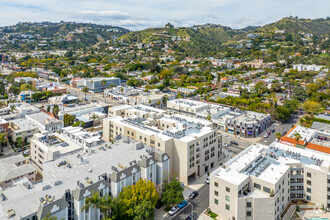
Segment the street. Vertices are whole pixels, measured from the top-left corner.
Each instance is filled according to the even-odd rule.
[[[188,215],[192,213],[192,206],[193,208],[193,212],[197,214],[199,216],[203,211],[209,207],[209,184],[205,184],[200,190],[198,190],[199,195],[195,198],[191,200],[189,198],[188,203],[189,204],[182,209],[175,215],[173,216],[169,216],[166,218],[164,219],[169,220],[182,220],[186,219]]]

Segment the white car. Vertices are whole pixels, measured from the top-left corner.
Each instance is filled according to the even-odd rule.
[[[205,179],[205,183],[210,183],[210,177],[208,177]]]
[[[179,211],[180,208],[176,205],[172,207],[168,213],[172,216]]]
[[[264,138],[268,138],[270,136],[266,133],[264,136]]]

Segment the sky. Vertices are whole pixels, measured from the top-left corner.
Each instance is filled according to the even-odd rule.
[[[141,1],[133,0],[0,0],[0,26],[12,25],[21,22],[35,22],[48,21],[52,22],[67,21],[71,21],[111,25],[124,27],[133,30],[139,30],[151,27],[160,27],[169,22],[176,26],[191,26],[197,24],[211,23],[224,25],[233,28],[241,28],[251,25],[255,26],[274,22],[290,15],[305,18],[324,18],[330,15],[330,0],[139,0]]]

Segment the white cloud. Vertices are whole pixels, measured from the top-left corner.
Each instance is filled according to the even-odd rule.
[[[127,27],[134,30],[142,29],[148,27],[162,26],[169,21],[175,25],[179,26],[208,23],[212,23],[230,26],[234,28],[244,27],[250,25],[261,25],[272,22],[289,15],[313,18],[329,16],[330,0],[324,0],[313,1],[307,0],[202,0],[146,0],[142,1],[130,0],[54,0],[0,0],[0,26],[14,24],[18,22],[31,21],[70,21],[87,22],[107,24]]]

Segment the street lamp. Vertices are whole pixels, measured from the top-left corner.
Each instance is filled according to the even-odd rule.
[[[191,214],[193,218],[193,207],[192,203],[188,203],[188,204],[187,208],[190,204],[192,208]]]

